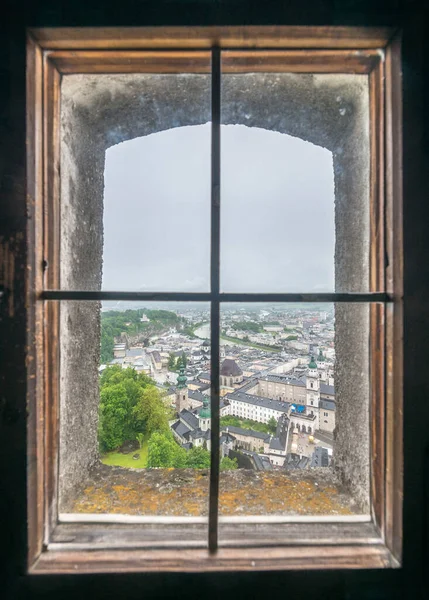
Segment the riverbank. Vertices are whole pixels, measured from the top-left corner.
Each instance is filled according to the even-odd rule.
[[[220,344],[223,345],[230,343],[260,350],[276,353],[281,352],[281,348],[273,348],[273,347],[242,340],[242,339],[221,334],[220,337]],[[193,331],[195,336],[201,339],[210,339],[210,323],[205,323]]]

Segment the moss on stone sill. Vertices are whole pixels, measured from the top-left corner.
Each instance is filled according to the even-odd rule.
[[[127,469],[99,464],[91,473],[91,480],[76,499],[68,502],[63,508],[63,512],[88,513],[110,513],[140,515],[207,516],[208,508],[209,474],[208,470],[172,469]],[[275,472],[259,472],[240,469],[235,471],[222,472],[220,482],[220,514],[225,515],[347,515],[355,513],[352,500],[342,493],[331,471],[327,469],[310,469],[305,471]]]

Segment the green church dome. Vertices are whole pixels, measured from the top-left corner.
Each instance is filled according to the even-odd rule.
[[[186,387],[187,378],[184,371],[184,367],[182,366],[180,369],[178,378],[177,379],[177,388],[181,389]]]
[[[309,369],[317,369],[317,365],[314,359],[314,356],[311,356],[311,359],[309,365],[308,364]]]
[[[209,402],[207,398],[204,398],[203,402],[203,406],[201,409],[199,413],[199,417],[202,418],[210,418],[211,416],[211,412]]]

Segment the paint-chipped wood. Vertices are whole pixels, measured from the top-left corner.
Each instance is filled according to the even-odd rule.
[[[136,51],[110,50],[106,51],[92,50],[59,50],[49,52],[49,58],[62,74],[79,73],[95,74],[110,73],[211,73],[210,53],[201,51],[188,52],[184,51]],[[315,73],[356,73],[365,74],[370,72],[380,60],[380,54],[375,50],[362,50],[353,52],[341,50],[290,50],[288,51],[226,51],[222,53],[222,73],[271,72]]]
[[[69,51],[54,51],[48,54],[50,59],[62,74],[75,73],[186,73],[211,73],[211,59],[210,52],[205,51],[185,52],[172,51],[168,52],[128,51]]]
[[[386,182],[386,222],[387,236],[386,253],[387,257],[386,274],[387,289],[393,293],[394,301],[387,309],[387,333],[386,344],[387,350],[386,373],[387,382],[386,389],[386,501],[385,509],[386,529],[386,541],[397,560],[401,560],[402,552],[402,518],[403,490],[403,305],[403,263],[402,176],[402,105],[401,44],[400,37],[396,36],[386,51],[386,171],[388,175]]]
[[[44,178],[43,203],[43,228],[44,232],[43,243],[43,269],[44,289],[59,287],[60,244],[59,240],[60,234],[59,216],[60,204],[60,74],[45,54],[44,59],[44,108],[43,112],[44,152],[43,160]],[[60,308],[57,302],[45,302],[43,306],[45,327],[49,335],[45,335],[44,346],[45,417],[45,497],[46,525],[49,530],[53,528],[57,521],[59,433],[59,312]]]
[[[305,546],[298,547],[254,548],[220,548],[214,555],[203,549],[181,549],[179,553],[176,549],[152,550],[108,550],[88,552],[74,551],[55,551],[43,553],[30,572],[37,574],[61,573],[134,572],[166,572],[255,571],[334,569],[348,569],[383,568],[397,566],[387,549],[382,545],[371,546],[359,545],[340,546],[322,545],[317,547]]]
[[[222,73],[271,72],[314,73],[346,73],[365,74],[370,73],[380,59],[379,53],[375,50],[355,51],[355,52],[339,50],[309,50],[269,51],[226,51],[222,53]]]
[[[135,49],[144,48],[179,49],[202,48],[210,49],[214,46],[226,48],[304,48],[374,49],[385,47],[393,32],[392,28],[326,27],[268,26],[215,27],[139,27],[117,28],[112,27],[98,28],[42,28],[34,29],[30,31],[42,48],[51,49]]]
[[[247,523],[221,523],[219,525],[219,543],[220,547],[263,546],[299,546],[303,544],[321,545],[382,544],[378,529],[373,523],[348,522],[304,523]],[[145,547],[207,547],[207,523],[197,524],[168,525],[150,524],[60,523],[52,533],[51,544],[59,545],[63,549],[79,547],[94,549],[98,548]]]
[[[384,64],[380,60],[370,75],[370,167],[370,290],[374,292],[385,291],[385,216],[384,159]],[[385,460],[385,422],[384,418],[385,396],[385,304],[371,305],[370,316],[371,403],[370,407],[371,419],[370,441],[371,445],[371,502],[375,521],[382,531],[384,531],[384,514],[385,492],[384,474]]]
[[[44,437],[44,401],[43,386],[44,382],[43,363],[43,305],[36,300],[42,289],[43,231],[43,60],[41,48],[29,37],[27,45],[27,209],[29,218],[27,224],[27,244],[31,251],[28,258],[26,300],[27,316],[27,345],[26,360],[28,385],[27,390],[28,440],[27,444],[28,480],[28,562],[32,564],[40,553],[43,545],[45,520],[44,509],[45,496],[44,491],[44,454],[45,450]]]

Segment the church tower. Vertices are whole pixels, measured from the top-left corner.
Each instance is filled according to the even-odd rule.
[[[187,382],[187,378],[184,371],[184,367],[181,366],[177,380],[176,393],[176,410],[179,415],[182,409],[189,409],[189,403]]]
[[[328,378],[327,369],[327,363],[325,362],[325,358],[323,355],[321,347],[319,350],[319,354],[317,358],[317,365],[319,372],[319,379],[324,382],[326,383]]]
[[[211,421],[211,412],[208,398],[204,397],[203,403],[203,407],[199,410],[199,426],[202,431],[206,431],[210,429]]]
[[[313,408],[315,408],[314,413],[318,413],[319,404],[320,398],[320,385],[318,372],[317,365],[312,355],[310,362],[308,366],[308,370],[306,378],[306,396],[307,412],[311,413]]]

